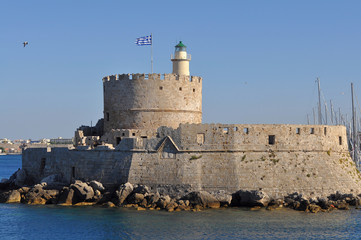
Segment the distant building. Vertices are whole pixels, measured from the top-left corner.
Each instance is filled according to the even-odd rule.
[[[51,139],[49,140],[50,144],[65,144],[69,145],[73,144],[73,139],[71,138],[72,139],[57,138],[55,139]]]

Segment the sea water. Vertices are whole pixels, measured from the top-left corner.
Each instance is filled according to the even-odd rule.
[[[332,212],[314,214],[301,212],[288,209],[269,211],[263,209],[259,211],[251,211],[247,208],[235,208],[212,210],[206,210],[199,212],[173,212],[169,213],[165,211],[137,211],[133,209],[90,207],[64,207],[51,205],[37,206],[32,206],[20,204],[0,204],[0,239],[361,239],[361,210],[354,209],[347,211],[336,210]],[[0,178],[7,178],[21,166],[21,156],[0,156]]]

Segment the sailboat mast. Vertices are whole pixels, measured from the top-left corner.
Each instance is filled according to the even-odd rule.
[[[318,77],[317,79],[318,87],[318,124],[322,125],[322,116],[321,101],[320,85],[320,81]]]
[[[331,119],[330,117],[331,123],[332,126],[334,123],[334,113],[332,101],[330,99],[330,103],[331,111],[330,115]]]
[[[353,83],[351,83],[351,87],[352,105],[352,132],[353,154],[354,160],[358,167],[359,162],[358,161],[358,143],[357,130],[356,119],[356,115],[354,103],[354,92]]]

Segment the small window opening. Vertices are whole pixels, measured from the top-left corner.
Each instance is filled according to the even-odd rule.
[[[161,90],[163,90],[163,87],[161,86],[158,88]]]
[[[328,128],[324,127],[324,135],[327,135],[327,129]]]
[[[339,145],[342,145],[342,138],[343,137],[339,136]]]
[[[135,133],[132,133],[132,136],[135,136]]]
[[[75,178],[75,167],[72,167],[72,178]]]
[[[243,131],[246,135],[247,134],[249,133],[249,129],[248,128],[244,128]]]
[[[141,138],[147,139],[147,136],[141,136]]]
[[[238,127],[234,127],[233,129],[234,131],[238,131]]]
[[[125,133],[123,131],[122,136],[125,136]]]
[[[268,140],[269,144],[270,145],[274,145],[275,143],[275,135],[269,135],[269,140],[268,138],[269,142]]]
[[[193,89],[193,92],[195,92],[195,89]]]
[[[181,88],[180,86],[179,91],[182,91],[182,87]]]
[[[311,128],[310,130],[310,134],[314,134],[314,128]]]
[[[300,134],[300,128],[296,128],[296,134]]]
[[[106,116],[107,121],[109,121],[110,117],[108,112],[107,111]]]
[[[121,142],[121,138],[120,137],[116,137],[116,145],[117,145]]]
[[[224,128],[223,129],[223,133],[228,134],[229,130],[229,129],[230,128],[226,127]]]

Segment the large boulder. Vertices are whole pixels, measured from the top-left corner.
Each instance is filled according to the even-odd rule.
[[[150,192],[148,187],[144,185],[138,185],[138,184],[134,186],[133,192],[135,193],[139,193],[145,195],[149,194]]]
[[[73,199],[77,202],[82,202],[87,201],[93,198],[94,196],[94,191],[92,187],[91,187],[86,183],[79,180],[76,180],[75,183],[70,185],[70,188],[74,190],[74,197],[76,197],[76,199]]]
[[[15,186],[20,187],[22,187],[25,183],[27,176],[26,172],[24,171],[26,170],[21,169],[16,172],[16,177],[14,181]]]
[[[232,195],[232,205],[235,206],[250,206],[248,207],[260,206],[264,207],[267,206],[271,199],[270,198],[265,192],[256,190],[250,190],[252,191],[244,190],[240,190]]]
[[[166,195],[165,196],[161,196],[157,202],[156,204],[157,206],[158,207],[162,209],[165,209],[167,205],[171,202],[172,198],[171,200],[170,196]]]
[[[155,193],[153,193],[149,194],[145,197],[148,203],[148,204],[152,205],[157,203],[160,198],[160,194],[157,192]]]
[[[133,191],[133,185],[131,183],[127,182],[127,183],[120,185],[118,189],[116,190],[115,194],[116,204],[121,205],[126,199]]]
[[[215,208],[219,208],[220,206],[220,202],[211,194],[205,191],[194,191],[196,192],[192,192],[183,197],[182,196],[182,200],[189,200],[190,204],[204,207]]]
[[[50,187],[51,189],[51,187],[55,187],[55,188],[60,185],[63,185],[62,180],[62,176],[58,174],[52,174],[54,175],[50,175],[44,178],[39,182],[44,185],[44,184]]]
[[[0,203],[20,203],[21,199],[21,195],[19,191],[15,190],[11,190],[7,192],[4,192],[0,193]]]
[[[216,201],[218,201],[223,205],[227,206],[231,204],[232,199],[232,195],[228,194],[224,191],[222,190],[218,190],[220,191],[210,193],[218,200]]]
[[[140,193],[132,193],[132,194],[128,196],[127,201],[128,203],[133,204],[138,204],[142,203],[145,199],[144,195]],[[146,205],[146,202],[145,203]]]
[[[98,191],[103,192],[105,189],[106,188],[102,185],[103,184],[97,181],[94,180],[90,182],[89,185],[93,188],[94,192],[98,190]]]
[[[47,200],[44,198],[43,197],[45,193],[45,190],[40,187],[41,186],[36,186],[28,191],[25,195],[24,202],[28,204],[32,204],[37,205],[37,204],[41,205],[42,204],[46,204]]]
[[[67,187],[64,187],[59,196],[58,204],[60,205],[64,205],[66,206],[71,205],[73,204],[74,190]]]

